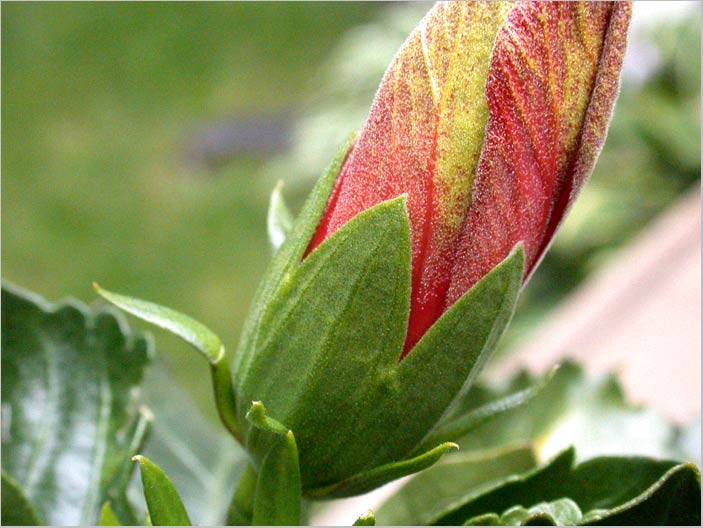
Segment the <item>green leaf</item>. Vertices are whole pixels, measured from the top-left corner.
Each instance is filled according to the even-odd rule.
[[[370,510],[360,516],[353,524],[353,526],[375,526],[376,522],[374,513]]]
[[[466,522],[477,524],[504,524],[533,523],[631,525],[674,524],[700,524],[700,474],[693,465],[638,457],[601,457],[590,460],[574,467],[575,454],[573,449],[569,449],[542,466],[525,472],[511,475],[489,487],[464,489],[464,496],[420,519],[428,524],[457,525]],[[578,512],[585,512],[582,517]]]
[[[494,418],[489,422],[472,429],[468,434],[456,440],[463,450],[480,449],[502,445],[533,444],[541,460],[545,460],[572,444],[581,460],[603,455],[635,455],[676,458],[684,455],[673,446],[677,431],[673,426],[651,409],[631,405],[625,399],[621,385],[613,375],[589,378],[581,367],[572,362],[565,362],[545,387],[529,401]],[[459,405],[466,413],[476,409],[540,382],[534,377],[523,372],[498,387],[482,383],[477,383]]]
[[[267,217],[267,229],[270,242],[274,253],[278,250],[285,240],[293,225],[293,218],[288,208],[285,203],[282,193],[283,182],[279,181],[272,191],[270,199]]]
[[[226,514],[237,479],[245,466],[247,457],[242,447],[217,423],[205,418],[190,396],[170,375],[162,361],[157,357],[153,365],[146,374],[143,386],[144,400],[155,416],[149,440],[143,453],[149,459],[159,461],[159,465],[177,488],[191,520],[198,525],[226,525]],[[134,501],[143,502],[143,495],[139,489]],[[168,390],[168,398],[164,397],[164,390]]]
[[[1,524],[5,526],[35,526],[47,524],[40,521],[38,516],[33,506],[16,483],[2,471],[2,475],[1,498],[2,496],[1,517]]]
[[[218,336],[203,324],[177,311],[154,303],[115,293],[103,289],[94,282],[94,288],[99,295],[111,303],[133,315],[173,333],[197,349],[207,360],[212,365],[219,363],[225,355],[225,350]]]
[[[267,416],[264,405],[255,401],[246,417],[262,434],[271,438],[268,442],[271,446],[259,469],[253,508],[252,525],[299,525],[301,517],[301,505],[302,495],[300,474],[297,445],[293,432],[275,420]]]
[[[150,518],[153,526],[191,526],[190,520],[177,491],[165,473],[155,464],[145,457],[138,455],[132,459],[139,464],[144,492]]]
[[[427,524],[443,512],[449,510],[452,504],[460,503],[466,495],[475,494],[481,490],[489,489],[498,482],[514,473],[519,473],[534,467],[536,463],[532,450],[526,447],[511,447],[513,448],[492,449],[479,452],[460,452],[446,456],[435,465],[412,479],[407,483],[378,509],[376,517],[385,525],[422,525]]]
[[[589,509],[583,520],[583,524],[598,525],[701,525],[701,495],[700,472],[692,463],[676,464],[665,472],[663,471],[674,463],[642,458],[613,458],[594,459],[577,467],[570,493]]]
[[[365,493],[393,480],[416,473],[428,468],[434,464],[449,450],[459,448],[455,443],[447,442],[415,457],[403,461],[386,464],[352,477],[326,488],[315,489],[308,492],[310,497],[324,497],[336,495],[339,488],[349,495],[357,495]]]
[[[581,510],[572,500],[564,498],[549,502],[544,502],[527,508],[516,506],[509,509],[500,516],[493,514],[486,514],[472,518],[464,524],[469,525],[516,526],[538,525],[569,526],[577,525],[582,519]]]
[[[169,331],[194,347],[206,358],[210,365],[214,393],[217,410],[223,423],[236,439],[241,440],[241,428],[236,415],[236,396],[233,390],[231,376],[224,346],[218,336],[203,324],[186,315],[172,309],[150,302],[118,294],[105,290],[94,284],[97,293],[109,302],[135,316]]]
[[[100,514],[98,524],[100,526],[121,526],[121,524],[112,510],[111,506],[109,501],[103,504]]]
[[[550,383],[558,369],[556,366],[544,379],[526,388],[501,397],[477,407],[473,404],[467,409],[460,405],[450,411],[449,415],[445,417],[436,429],[426,438],[422,445],[433,444],[439,441],[443,441],[459,439],[489,421],[511,410],[526,404],[542,392]]]
[[[123,524],[137,523],[126,500],[125,491],[133,469],[130,458],[141,448],[150,418],[147,412],[139,409],[137,399],[144,369],[149,361],[151,347],[145,337],[133,335],[120,315],[103,309],[94,311],[75,301],[53,306],[39,297],[9,285],[3,285],[2,304],[2,334],[3,470],[13,479],[45,523],[59,525],[96,524],[102,504],[108,499]]]

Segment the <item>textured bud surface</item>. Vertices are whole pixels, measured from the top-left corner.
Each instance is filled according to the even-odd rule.
[[[308,249],[308,253],[357,214],[385,200],[407,193],[412,236],[412,269],[411,304],[404,357],[443,312],[522,241],[526,250],[528,275],[546,249],[565,212],[591,170],[602,144],[616,95],[631,5],[619,2],[485,2],[437,3],[404,44],[384,77],[365,125],[339,176],[324,215]]]

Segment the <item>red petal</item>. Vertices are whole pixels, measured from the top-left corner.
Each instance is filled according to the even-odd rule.
[[[357,214],[383,201],[407,193],[409,217],[412,231],[412,259],[411,306],[405,354],[442,313],[455,253],[471,194],[471,185],[483,142],[488,111],[484,95],[487,71],[494,39],[512,4],[469,2],[440,2],[431,11],[402,47],[385,75],[358,141],[341,172],[325,213],[309,247],[310,251]]]
[[[591,170],[602,145],[616,96],[630,13],[629,2],[527,2],[516,4],[496,39],[486,90],[490,114],[484,146],[478,168],[471,202],[445,305],[449,306],[505,257],[517,242],[523,241],[527,259],[527,275],[532,271],[546,249],[563,217]]]

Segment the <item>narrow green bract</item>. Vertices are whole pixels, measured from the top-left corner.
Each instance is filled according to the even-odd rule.
[[[190,520],[177,491],[165,473],[155,464],[144,456],[136,456],[132,459],[139,464],[146,502],[153,526],[191,526]]]

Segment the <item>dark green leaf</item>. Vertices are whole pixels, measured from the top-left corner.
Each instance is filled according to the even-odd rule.
[[[474,496],[482,490],[490,489],[510,475],[522,472],[534,467],[536,461],[530,448],[523,447],[516,447],[478,452],[460,452],[446,456],[438,463],[412,479],[378,509],[376,517],[385,525],[419,525],[428,524],[439,515],[451,508],[452,504],[461,503],[466,496]]]
[[[191,526],[190,520],[177,491],[165,473],[155,464],[145,457],[138,455],[133,458],[139,463],[144,493],[150,518],[153,526]]]
[[[136,400],[144,369],[149,360],[150,348],[146,338],[133,335],[120,315],[107,310],[93,311],[75,301],[53,306],[39,297],[4,284],[2,299],[2,332],[3,470],[11,476],[45,522],[62,525],[96,524],[102,504],[108,499],[123,523],[136,523],[124,495],[133,468],[130,459],[140,448],[148,425],[148,415],[140,412]]]
[[[577,467],[571,493],[578,501],[583,490],[588,490],[589,496],[580,500],[589,503],[589,507],[593,509],[584,517],[583,524],[606,525],[688,525],[699,526],[701,522],[701,491],[699,470],[693,464],[679,464],[662,473],[669,463],[644,459],[615,459],[611,462],[607,459],[595,459],[591,464],[585,463]],[[645,488],[649,481],[653,483]],[[593,484],[598,484],[595,491]]]
[[[275,420],[267,416],[264,406],[259,402],[254,402],[246,416],[262,435],[271,437],[266,443],[271,446],[259,469],[253,508],[252,524],[257,525],[300,525],[301,507],[302,493],[297,446],[293,432]]]
[[[487,513],[500,513],[516,505],[531,505],[552,499],[541,494],[541,489],[549,489],[561,482],[567,477],[571,469],[575,456],[573,450],[568,450],[560,454],[546,465],[520,473],[512,473],[501,479],[494,480],[486,485],[455,491],[456,500],[449,504],[445,503],[426,516],[426,524],[455,525],[460,525],[469,519]]]
[[[581,511],[576,503],[569,499],[564,498],[549,502],[543,502],[527,508],[516,506],[509,509],[500,516],[493,514],[486,514],[470,519],[466,525],[521,526],[537,525],[570,526],[577,525],[582,519]]]
[[[492,513],[489,514],[485,514],[474,517],[468,520],[464,525],[473,526],[501,526],[501,518],[499,515]]]
[[[2,499],[1,512],[1,524],[5,526],[31,526],[44,525],[45,523],[40,521],[38,516],[34,508],[27,499],[22,491],[13,480],[2,471],[2,478],[1,495]]]
[[[666,524],[700,524],[700,474],[693,465],[638,457],[600,457],[574,467],[575,453],[570,448],[545,465],[521,474],[513,474],[489,488],[465,490],[465,496],[444,509],[424,518],[428,524],[455,525],[468,521],[474,524],[530,524],[547,522],[561,524],[632,524],[639,525]]]

